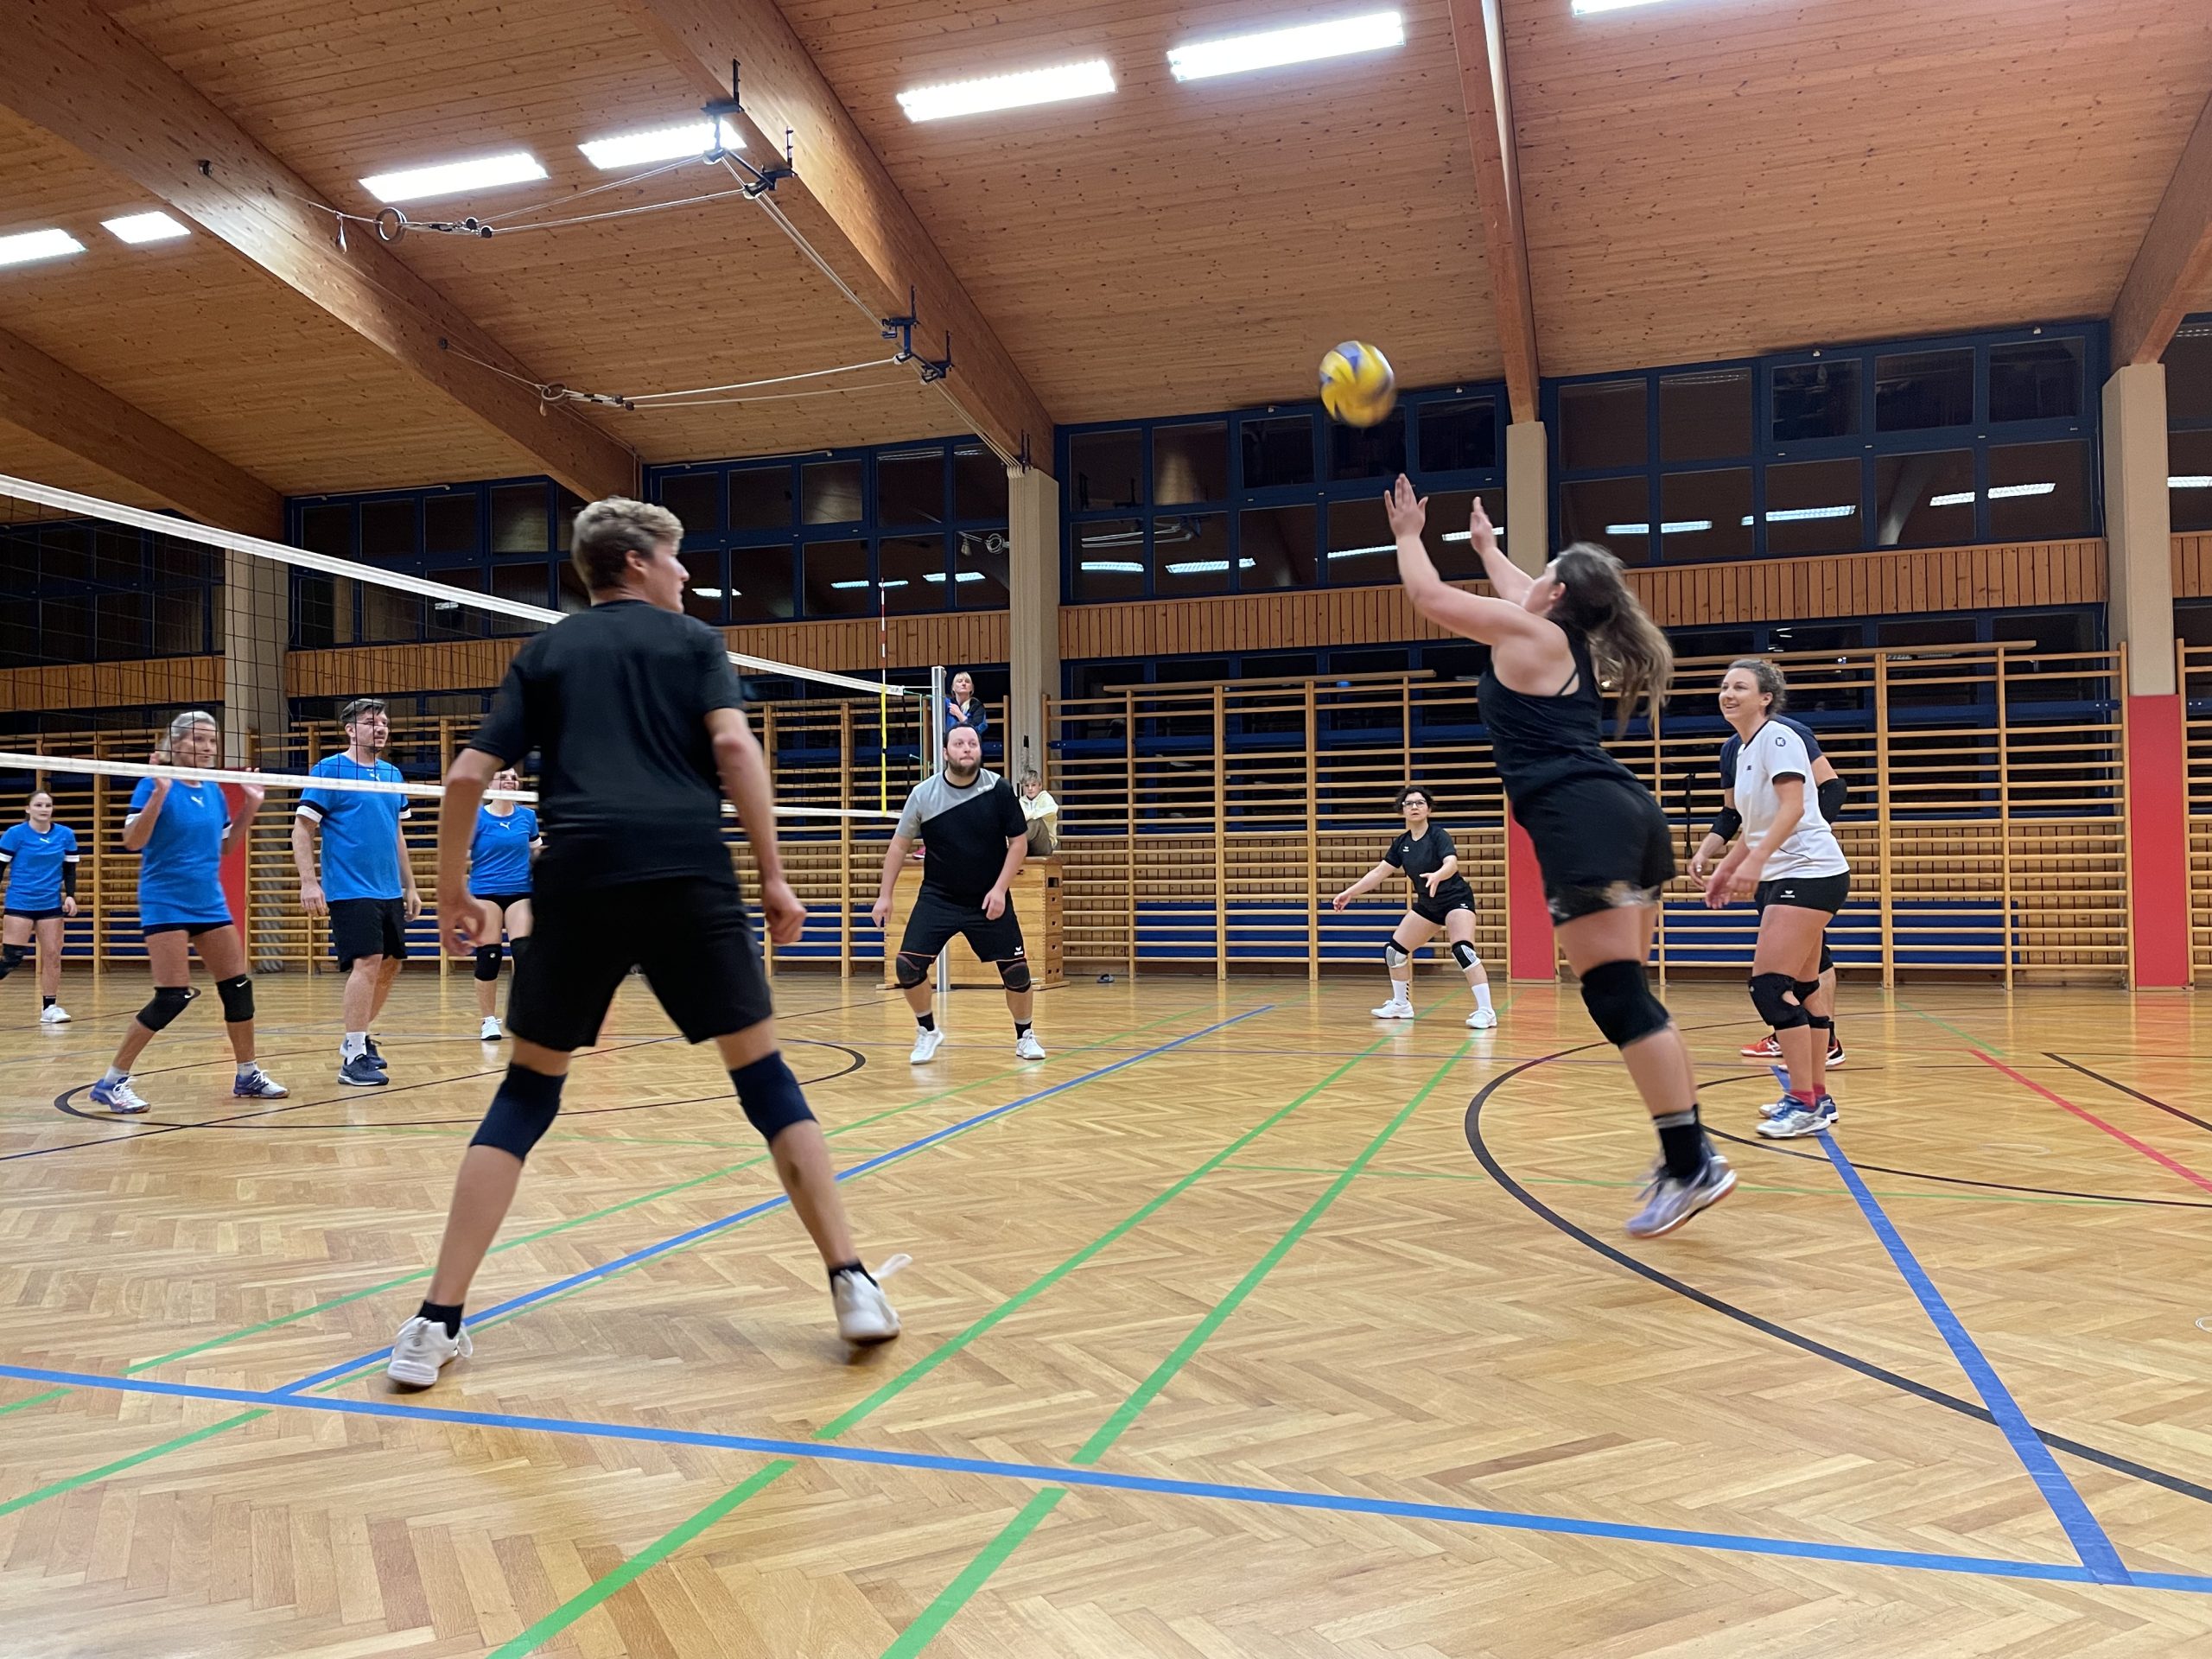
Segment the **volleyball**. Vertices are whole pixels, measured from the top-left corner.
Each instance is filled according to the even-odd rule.
[[[1327,352],[1320,361],[1319,378],[1321,403],[1332,419],[1356,427],[1373,426],[1389,414],[1395,404],[1395,376],[1388,359],[1373,346],[1349,340]]]

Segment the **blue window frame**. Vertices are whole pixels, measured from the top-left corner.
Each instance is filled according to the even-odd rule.
[[[1448,577],[1479,574],[1465,525],[1470,501],[1479,492],[1494,521],[1503,524],[1505,396],[1502,385],[1483,383],[1407,393],[1385,421],[1369,429],[1335,425],[1310,403],[1059,429],[1055,454],[1063,486],[1063,603],[1072,604],[1372,584],[1395,581],[1392,544],[1379,500],[1392,478],[1402,469],[1429,495],[1440,564]]]
[[[1577,377],[1545,383],[1542,404],[1552,444],[1554,538],[1600,541],[1629,563],[1687,562],[2094,536],[2101,528],[2096,391],[2104,378],[2105,327],[2094,323],[1823,348],[1714,363]]]

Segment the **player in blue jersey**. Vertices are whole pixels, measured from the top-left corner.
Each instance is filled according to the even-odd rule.
[[[263,800],[261,786],[244,785],[245,815],[233,822],[220,785],[164,777],[142,779],[135,788],[123,836],[124,849],[139,854],[138,911],[154,985],[152,998],[134,1019],[109,1069],[90,1090],[91,1103],[118,1114],[143,1113],[149,1106],[130,1086],[130,1068],[154,1035],[175,1019],[198,994],[189,985],[189,952],[195,949],[215,982],[236,1065],[233,1096],[251,1099],[280,1099],[289,1092],[264,1072],[255,1061],[254,999],[245,948],[219,881],[220,861],[227,846],[244,840]],[[220,765],[220,733],[212,715],[195,709],[179,715],[169,726],[167,747],[151,757],[155,766],[203,769]]]
[[[370,1039],[370,1031],[407,956],[405,925],[421,915],[422,903],[404,841],[407,798],[397,792],[311,788],[302,796],[290,838],[306,913],[328,917],[332,951],[347,978],[343,995],[344,1030],[337,1081],[352,1086],[379,1087],[388,1080],[385,1063]],[[333,780],[404,782],[398,768],[380,757],[391,737],[385,703],[375,698],[359,698],[346,705],[339,717],[349,740],[346,750],[315,763],[312,775]],[[321,872],[317,874],[316,842],[321,836]]]
[[[0,979],[20,967],[28,947],[35,938],[41,1001],[41,1024],[50,1027],[67,1023],[72,1017],[57,1002],[65,918],[75,916],[79,848],[72,830],[54,823],[54,803],[49,791],[35,791],[27,807],[26,820],[0,834],[0,874],[7,880],[3,920],[0,920]]]
[[[536,810],[514,801],[486,799],[480,807],[472,838],[467,885],[469,894],[493,910],[487,941],[474,946],[474,977],[481,1023],[479,1037],[486,1042],[499,1040],[504,1033],[496,1013],[496,988],[504,951],[499,938],[503,930],[516,960],[518,972],[531,927],[531,861],[542,846]],[[518,772],[510,767],[494,773],[490,785],[494,791],[519,791],[521,785]]]

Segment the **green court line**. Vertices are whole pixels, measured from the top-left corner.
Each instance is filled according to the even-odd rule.
[[[2118,1198],[2073,1197],[2033,1194],[1993,1194],[1885,1191],[1873,1195],[1889,1198],[1923,1198],[1938,1201],[2086,1205],[2126,1204],[2133,1200]],[[1489,1177],[1478,1173],[1419,1172],[1370,1169],[1366,1173],[1376,1179],[1439,1180],[1486,1184]],[[1523,1185],[1549,1185],[1601,1188],[1640,1189],[1647,1182],[1591,1179],[1521,1177]],[[1819,1189],[1744,1181],[1738,1184],[1741,1191],[1840,1198],[1849,1195],[1838,1187]],[[1333,1175],[1340,1171],[1328,1166],[1236,1164],[1227,1167],[1249,1172]]]
[[[1920,1009],[1893,991],[1891,995],[1896,1006],[1950,1033],[1973,1046],[1979,1047],[2000,1057],[2009,1058],[2006,1051],[1992,1043],[1971,1034],[1953,1024]]]
[[[69,1476],[0,1504],[0,1516],[9,1515],[48,1498],[73,1491],[212,1436],[270,1414],[268,1408],[257,1408],[231,1417],[171,1440],[73,1476]]]
[[[1040,1490],[963,1570],[884,1651],[882,1659],[902,1659],[920,1653],[1066,1495],[1066,1488],[1049,1487]]]

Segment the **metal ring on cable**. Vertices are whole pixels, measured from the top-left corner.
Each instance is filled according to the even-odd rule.
[[[373,220],[379,240],[388,245],[400,243],[408,230],[410,222],[403,211],[395,207],[385,207],[376,213]]]

